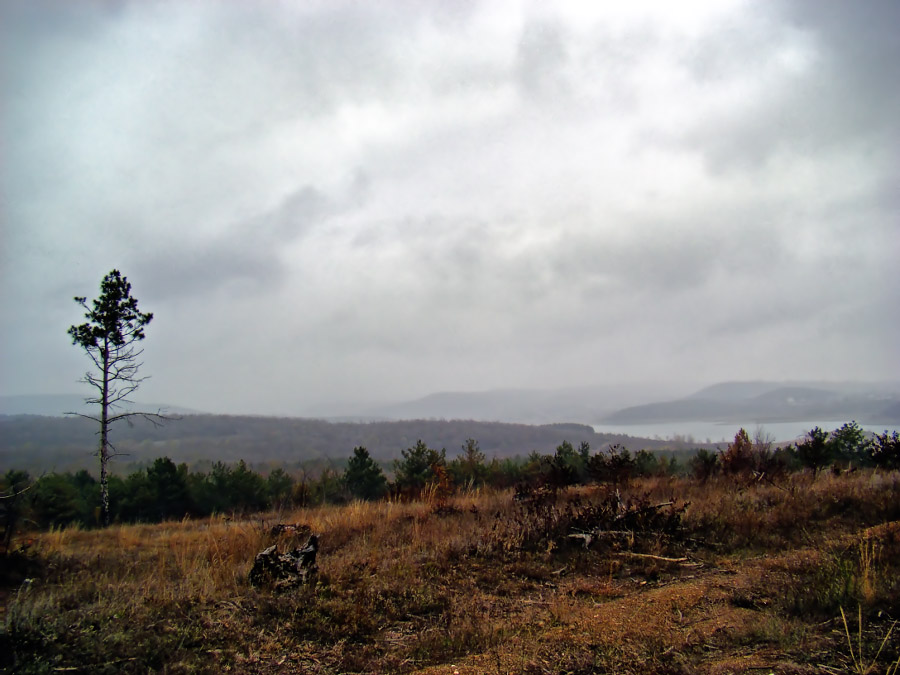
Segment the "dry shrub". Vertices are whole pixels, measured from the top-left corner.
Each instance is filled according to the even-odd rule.
[[[794,474],[778,484],[757,483],[741,487],[724,478],[714,479],[704,485],[688,484],[682,494],[692,505],[686,514],[685,523],[695,537],[731,549],[774,549],[811,542],[815,536],[835,535],[900,517],[900,478],[897,474],[859,473],[839,476],[830,475]]]

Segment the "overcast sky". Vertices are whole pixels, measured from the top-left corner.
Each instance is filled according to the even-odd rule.
[[[300,414],[331,402],[405,399],[436,391],[663,381],[703,384],[736,379],[897,379],[900,375],[900,98],[900,3],[893,0],[780,2],[413,2],[134,0],[1,1],[1,280],[2,394],[79,393],[88,358],[66,336],[67,326],[84,320],[72,296],[96,297],[103,274],[116,267],[130,279],[142,310],[156,314],[146,333],[143,374],[152,376],[136,398],[218,412]]]

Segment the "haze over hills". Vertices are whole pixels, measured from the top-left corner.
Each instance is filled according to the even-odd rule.
[[[335,405],[297,412],[293,417],[327,419],[340,422],[421,419],[465,420],[527,424],[546,424],[566,422],[585,424],[647,424],[667,422],[775,422],[823,419],[855,419],[860,422],[900,423],[900,381],[870,383],[860,382],[786,381],[720,382],[688,394],[685,385],[613,385],[557,389],[503,389],[469,392],[437,392],[414,400],[376,405]],[[67,412],[90,413],[82,395],[0,396],[0,415],[60,415]],[[170,404],[135,403],[132,408],[152,412],[161,410],[174,415],[207,414],[200,411]]]
[[[272,465],[299,466],[310,461],[337,468],[349,457],[356,446],[365,446],[374,458],[386,462],[399,458],[402,450],[414,446],[419,439],[436,449],[446,448],[449,459],[454,457],[468,438],[475,438],[488,458],[525,456],[534,451],[550,455],[563,440],[577,446],[584,440],[597,450],[617,442],[635,450],[686,449],[675,443],[631,438],[622,434],[600,434],[590,426],[574,424],[530,425],[464,420],[415,420],[356,423],[293,418],[210,415],[187,415],[159,426],[138,417],[130,424],[115,424],[112,433],[119,459],[114,470],[127,472],[130,466],[145,465],[162,456],[194,465],[219,461],[233,463],[242,459],[256,466]],[[93,469],[96,462],[97,423],[80,417],[53,417],[29,415],[0,415],[0,469],[17,468],[36,472],[58,470]]]
[[[464,419],[511,422],[527,424],[544,424],[560,422],[594,423],[603,415],[629,405],[635,405],[681,394],[690,389],[682,385],[616,384],[612,385],[555,389],[500,389],[471,392],[438,392],[417,399],[368,408],[366,413],[375,417],[389,419]]]
[[[871,383],[787,382],[734,382],[711,385],[685,398],[626,407],[602,417],[600,422],[610,424],[647,424],[667,422],[733,422],[748,420],[764,423],[827,419],[856,420],[861,423],[900,423],[900,382]]]
[[[855,419],[860,422],[887,423],[900,422],[900,381],[883,383],[802,381],[792,382],[755,381],[718,383],[687,394],[673,386],[665,388],[643,385],[623,386],[619,385],[547,390],[512,389],[477,392],[450,392],[436,393],[414,400],[369,408],[366,414],[379,419],[465,419],[540,424],[555,422],[572,422],[586,424],[647,424],[669,422],[781,422],[823,419]]]
[[[131,457],[126,462],[146,462],[165,455],[179,461],[234,461],[298,463],[311,460],[342,461],[356,445],[366,445],[375,456],[387,462],[420,439],[437,448],[446,447],[451,457],[468,437],[476,438],[488,456],[526,455],[533,450],[549,454],[561,441],[588,441],[596,449],[618,442],[631,449],[689,449],[702,445],[687,437],[666,442],[629,432],[627,426],[665,422],[714,422],[741,424],[792,421],[855,420],[862,424],[900,424],[900,383],[736,382],[712,385],[681,398],[652,403],[643,402],[614,410],[613,402],[640,399],[647,392],[611,387],[553,390],[499,390],[484,392],[435,394],[404,403],[381,406],[337,419],[196,414],[179,406],[135,404],[136,409],[151,411],[162,409],[179,418],[159,428],[137,417],[133,425],[115,425],[114,432],[118,449]],[[97,424],[80,417],[63,417],[64,411],[95,413],[79,395],[0,396],[0,464],[36,470],[92,467]],[[617,426],[616,430],[591,428],[590,424]]]
[[[60,416],[70,413],[95,414],[98,407],[85,404],[85,394],[39,394],[37,395],[8,395],[0,396],[0,415],[27,415]],[[202,414],[202,411],[175,405],[138,402],[123,402],[122,406],[123,410],[138,410],[155,413],[160,411],[166,414],[180,415],[189,414]]]

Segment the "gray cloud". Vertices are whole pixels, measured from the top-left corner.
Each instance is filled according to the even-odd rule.
[[[168,248],[159,248],[148,255],[141,256],[132,266],[139,275],[154,280],[146,287],[150,300],[163,301],[193,298],[219,290],[229,293],[250,293],[269,292],[283,281],[286,272],[283,264],[271,251],[255,248],[251,235],[243,238],[234,237],[227,240],[210,242],[188,248],[178,244]]]
[[[875,155],[887,152],[889,157],[876,157],[876,161],[896,161],[893,150],[900,138],[895,120],[900,111],[900,100],[891,66],[900,56],[900,40],[891,28],[900,17],[896,3],[877,2],[858,9],[836,1],[812,5],[785,1],[776,17],[768,17],[760,25],[730,26],[728,30],[709,36],[694,48],[688,64],[701,79],[737,77],[740,68],[759,78],[759,86],[739,108],[726,109],[725,114],[701,115],[698,125],[685,136],[691,144],[703,148],[713,171],[735,167],[756,168],[781,153],[813,156],[845,150],[850,144]]]
[[[70,296],[89,294],[107,270],[120,267],[155,318],[147,340],[148,397],[213,410],[296,413],[320,400],[403,397],[443,389],[537,386],[656,379],[700,381],[733,378],[882,378],[900,373],[895,351],[900,327],[884,317],[900,298],[892,252],[897,250],[898,95],[891,69],[898,55],[895,3],[735,3],[653,8],[513,3],[263,4],[153,1],[3,3],[3,158],[0,180],[3,236],[0,328],[6,350],[2,381],[10,393],[67,390],[83,369],[63,333],[74,316]]]
[[[569,58],[566,46],[567,38],[564,28],[557,23],[544,20],[530,23],[524,27],[517,47],[516,58],[516,75],[519,85],[528,97],[534,97],[540,100],[568,94],[569,86],[566,81],[566,68]]]
[[[307,232],[335,209],[327,197],[314,187],[306,185],[289,194],[274,210],[255,219],[251,219],[239,226],[248,236],[277,243],[282,240],[291,241]]]

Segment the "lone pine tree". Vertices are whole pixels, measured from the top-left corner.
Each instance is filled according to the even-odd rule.
[[[99,405],[99,416],[73,413],[98,422],[100,439],[98,453],[100,465],[101,521],[104,526],[109,525],[110,519],[108,464],[115,451],[109,440],[109,427],[113,423],[132,416],[141,416],[151,420],[162,419],[162,415],[124,410],[120,407],[145,379],[138,376],[140,365],[138,359],[143,352],[136,344],[145,338],[144,329],[153,318],[153,313],[140,313],[137,299],[131,296],[131,284],[115,268],[102,279],[100,296],[88,306],[86,297],[74,297],[75,302],[85,309],[86,323],[71,326],[67,331],[74,344],[83,348],[93,363],[94,369],[87,372],[82,380],[96,390],[96,394],[85,399],[87,403]]]

